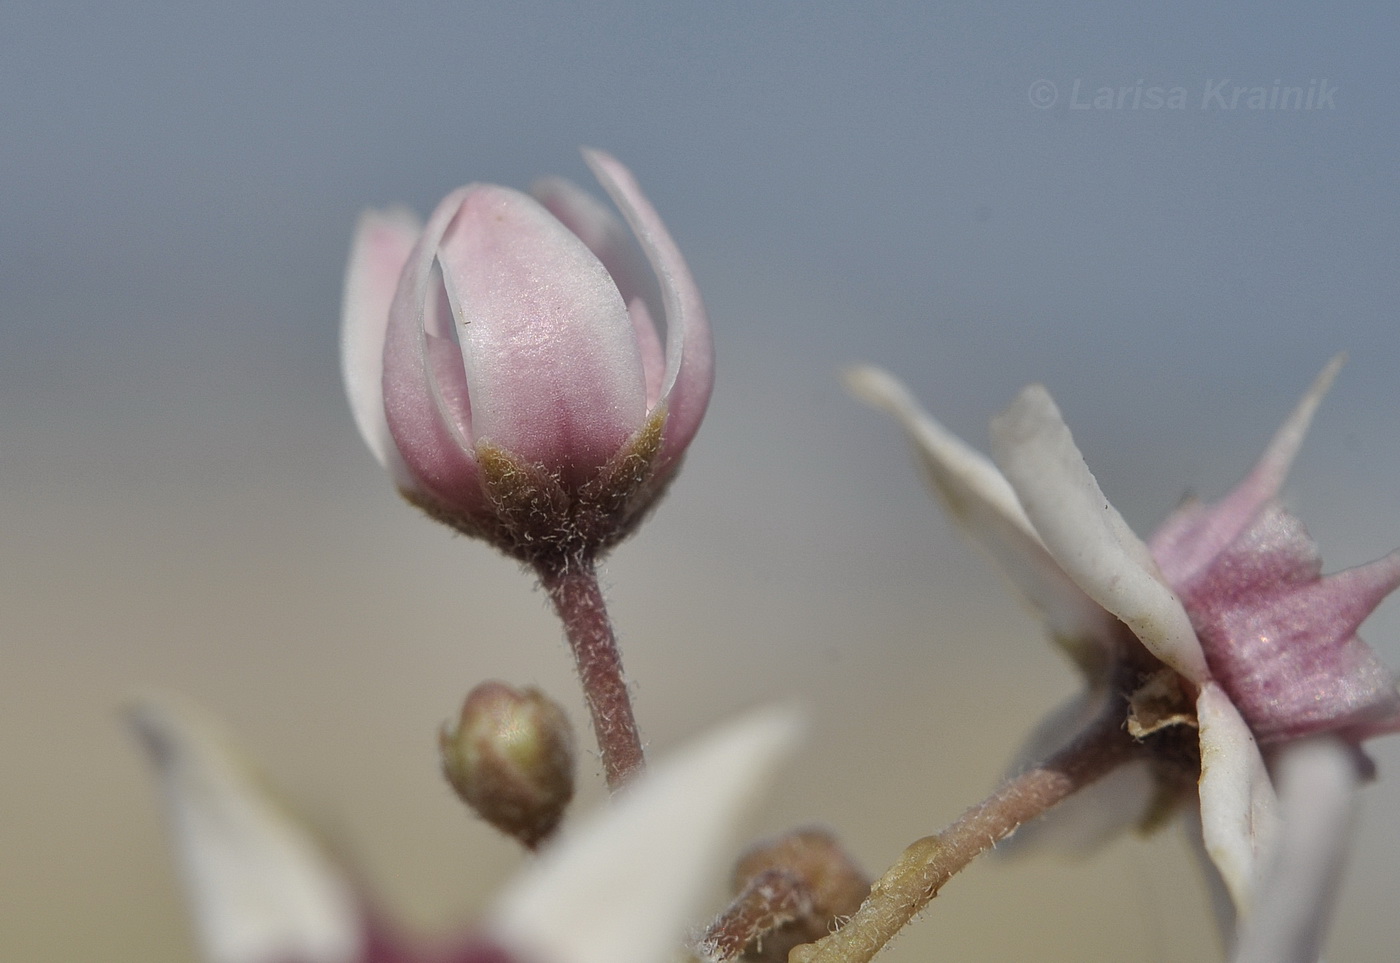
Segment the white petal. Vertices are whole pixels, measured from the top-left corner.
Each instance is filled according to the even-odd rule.
[[[929,415],[895,377],[874,366],[858,366],[845,372],[845,384],[856,397],[894,416],[904,429],[925,470],[930,485],[959,526],[998,565],[1047,624],[1050,633],[1092,674],[1092,662],[1105,663],[1104,651],[1113,647],[1117,621],[1084,593],[1052,559],[1032,527],[1010,485],[990,460],[955,436]]]
[[[1195,805],[1184,807],[1180,824],[1187,839],[1191,854],[1200,867],[1212,913],[1222,938],[1222,946],[1234,945],[1235,924],[1237,916],[1233,899],[1214,863],[1205,849],[1199,802],[1199,797]]]
[[[346,273],[342,305],[341,350],[342,374],[354,419],[369,449],[404,488],[412,479],[394,444],[385,415],[382,382],[384,348],[392,300],[407,259],[423,228],[420,219],[405,208],[393,208],[381,211],[367,210],[357,224]]]
[[[1355,808],[1355,791],[1360,782],[1355,747],[1334,737],[1320,737],[1287,744],[1275,759],[1283,829],[1256,885],[1254,910],[1242,925],[1233,963],[1312,963],[1318,958],[1339,887]]]
[[[306,963],[347,963],[360,955],[362,935],[357,902],[349,884],[304,830],[266,795],[255,777],[196,711],[168,700],[143,699],[132,707],[129,716],[156,766],[206,960],[212,963],[275,963],[293,959]]]
[[[1202,832],[1205,849],[1222,878],[1241,918],[1247,917],[1253,901],[1253,887],[1260,862],[1268,854],[1276,838],[1279,825],[1278,802],[1253,734],[1220,686],[1210,682],[1203,687],[1197,701],[1201,762],[1201,773],[1199,786]]]
[[[706,312],[694,278],[666,227],[629,170],[609,155],[599,150],[583,149],[583,157],[633,231],[660,287],[666,328],[666,372],[661,396],[668,409],[667,424],[659,459],[663,465],[677,459],[697,432],[710,398],[714,379],[713,343]]]
[[[524,958],[561,963],[654,963],[674,956],[688,927],[698,919],[700,900],[733,858],[727,847],[732,827],[779,760],[793,745],[800,725],[792,711],[769,710],[730,725],[661,764],[615,796],[611,805],[584,825],[572,828],[509,888],[487,920],[488,932],[504,946]]]
[[[1034,384],[1023,390],[1010,407],[992,421],[993,453],[1045,547],[1073,581],[1093,599],[1125,623],[1154,655],[1198,685],[1209,678],[1204,656],[1188,616],[1175,594],[1159,579],[1147,549],[1103,495],[1047,390]]]

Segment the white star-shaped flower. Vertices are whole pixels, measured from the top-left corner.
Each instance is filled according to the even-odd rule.
[[[1053,637],[1085,672],[1089,688],[1036,733],[1028,754],[1038,758],[1067,741],[1106,698],[1124,698],[1135,713],[1153,691],[1177,694],[1178,710],[1149,725],[1196,724],[1199,738],[1201,832],[1205,849],[1226,885],[1239,918],[1236,960],[1278,963],[1316,960],[1344,847],[1353,791],[1367,768],[1358,746],[1367,737],[1400,729],[1400,700],[1394,677],[1355,634],[1358,625],[1400,581],[1400,552],[1350,571],[1322,577],[1318,551],[1297,520],[1277,503],[1277,495],[1319,402],[1341,365],[1338,358],[1324,369],[1243,483],[1214,506],[1191,502],[1174,513],[1145,545],[1104,497],[1047,390],[1031,385],[992,424],[993,463],[940,426],[891,375],[874,368],[856,368],[847,379],[854,394],[895,416],[905,429],[936,492],[967,534],[993,557],[1046,622]],[[1092,792],[1108,829],[1142,820],[1155,784],[1146,765],[1117,772]]]

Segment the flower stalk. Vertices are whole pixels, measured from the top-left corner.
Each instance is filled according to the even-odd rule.
[[[583,688],[602,758],[607,786],[615,792],[645,767],[641,740],[623,671],[620,653],[598,581],[594,562],[587,557],[562,563],[541,563],[537,568],[540,579],[563,624]]]
[[[1006,780],[988,799],[971,807],[941,833],[915,841],[873,886],[869,897],[845,926],[820,941],[793,949],[790,963],[867,963],[937,895],[942,886],[979,856],[1024,824],[1138,755],[1145,747],[1125,733],[1123,704],[1114,698],[1108,707],[1075,741],[1042,763]]]

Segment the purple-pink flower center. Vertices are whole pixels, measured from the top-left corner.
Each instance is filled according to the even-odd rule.
[[[1357,740],[1400,728],[1400,699],[1392,673],[1355,633],[1360,624],[1400,582],[1400,552],[1355,569],[1323,577],[1318,549],[1298,519],[1271,499],[1207,561],[1191,572],[1174,571],[1174,562],[1191,555],[1192,542],[1219,535],[1219,526],[1236,523],[1227,513],[1193,504],[1168,521],[1154,541],[1154,553],[1190,616],[1213,676],[1220,682],[1263,745],[1321,732],[1337,732]],[[1178,540],[1160,538],[1174,532],[1183,534]]]

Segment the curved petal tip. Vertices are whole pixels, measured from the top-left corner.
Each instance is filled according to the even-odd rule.
[[[993,453],[1048,551],[1076,584],[1090,597],[1125,623],[1155,656],[1198,685],[1210,678],[1202,649],[1180,600],[1159,576],[1147,548],[1107,500],[1086,463],[1057,407],[1044,386],[1030,385],[992,423]]]
[[[666,406],[667,422],[660,457],[663,466],[679,458],[698,430],[706,410],[714,382],[713,342],[707,315],[694,277],[665,225],[641,189],[632,173],[612,156],[598,149],[582,148],[583,157],[633,231],[660,287],[666,326],[666,364],[659,405]]]
[[[663,761],[615,797],[612,804],[585,824],[566,832],[505,894],[488,920],[488,929],[502,945],[526,958],[574,963],[650,963],[673,956],[687,929],[699,918],[699,901],[726,868],[730,832],[781,758],[790,753],[802,728],[798,712],[782,708],[760,711],[727,726]]]
[[[342,300],[341,339],[342,375],[352,414],[363,439],[381,464],[392,472],[401,488],[410,478],[390,434],[385,412],[382,384],[383,357],[391,303],[410,254],[423,228],[420,218],[406,208],[396,207],[382,210],[367,210],[359,217],[348,262]]]
[[[212,963],[260,963],[293,959],[307,963],[348,963],[359,958],[363,933],[357,900],[349,883],[310,835],[264,791],[257,777],[210,722],[193,707],[167,696],[146,696],[132,700],[125,713],[156,769],[205,957]]]

